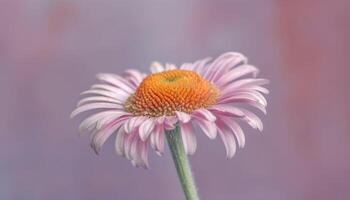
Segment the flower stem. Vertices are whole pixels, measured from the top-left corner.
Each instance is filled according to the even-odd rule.
[[[189,162],[183,146],[183,143],[181,137],[180,129],[178,125],[176,125],[176,128],[172,130],[165,130],[168,143],[170,148],[177,172],[179,178],[184,192],[187,200],[199,200],[198,194],[197,191]]]

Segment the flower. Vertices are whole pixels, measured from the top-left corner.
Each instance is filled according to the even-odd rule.
[[[98,74],[97,78],[102,82],[92,86],[90,90],[84,91],[82,95],[90,95],[78,102],[77,108],[72,112],[71,118],[85,111],[96,110],[100,111],[85,119],[80,125],[79,130],[92,132],[91,146],[97,154],[105,142],[111,135],[116,134],[115,146],[116,152],[130,160],[134,166],[148,168],[148,147],[151,146],[161,156],[164,150],[165,129],[170,130],[179,125],[185,152],[190,155],[194,153],[197,145],[194,126],[198,128],[212,140],[219,134],[224,144],[227,158],[232,158],[236,151],[236,146],[242,148],[245,144],[245,137],[238,121],[244,121],[254,128],[262,131],[263,125],[259,117],[252,112],[242,107],[251,106],[257,108],[266,114],[267,102],[263,94],[268,94],[268,90],[262,86],[268,83],[268,80],[256,78],[258,71],[257,67],[247,64],[247,58],[240,53],[228,52],[211,62],[211,57],[191,63],[185,63],[178,68],[170,63],[163,66],[157,62],[151,63],[151,74],[147,76],[135,70],[128,70],[121,76],[114,74]],[[241,78],[252,73],[253,78]]]

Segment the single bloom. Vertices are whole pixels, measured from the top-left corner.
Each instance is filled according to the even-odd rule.
[[[80,125],[79,131],[92,132],[91,146],[97,154],[107,139],[114,134],[116,135],[115,144],[116,152],[130,160],[134,166],[148,168],[148,146],[152,147],[159,156],[164,152],[165,130],[173,129],[178,125],[181,130],[181,136],[185,151],[189,156],[195,152],[197,146],[195,130],[200,130],[211,139],[215,139],[219,135],[226,149],[226,158],[233,158],[237,146],[241,148],[245,146],[245,136],[239,124],[240,120],[246,122],[252,127],[262,131],[263,125],[258,116],[245,108],[248,106],[257,108],[266,114],[267,101],[263,95],[269,92],[263,85],[267,84],[269,80],[256,78],[258,72],[257,68],[247,63],[247,58],[240,53],[228,52],[214,60],[207,58],[191,63],[186,63],[178,67],[172,64],[167,64],[163,66],[157,62],[152,63],[150,69],[152,73],[147,75],[135,70],[126,70],[122,76],[114,74],[98,74],[97,77],[101,83],[93,85],[90,89],[81,94],[87,96],[79,101],[76,109],[72,112],[71,117],[90,110],[98,110],[98,112],[85,119]]]

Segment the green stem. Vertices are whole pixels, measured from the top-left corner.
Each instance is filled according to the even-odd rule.
[[[166,135],[170,150],[171,150],[172,156],[176,167],[177,173],[187,200],[199,200],[199,199],[195,184],[193,177],[188,159],[184,149],[179,126],[177,125],[175,129],[171,130],[166,130]]]

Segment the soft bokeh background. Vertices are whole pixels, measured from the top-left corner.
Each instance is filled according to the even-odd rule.
[[[211,141],[199,133],[198,151],[191,159],[202,200],[260,200],[264,199],[309,200],[350,199],[350,146],[349,65],[350,5],[348,0],[276,0],[188,1],[184,0],[172,1],[157,0],[145,1],[106,0],[0,0],[0,166],[0,200],[41,199],[57,200],[66,199],[175,200],[184,198],[168,150],[162,159],[150,151],[151,168],[147,170],[135,168],[125,159],[114,155],[112,139],[106,144],[100,156],[96,156],[89,147],[89,137],[78,137],[77,128],[80,119],[70,120],[68,116],[79,98],[79,93],[95,82],[95,74],[99,72],[120,73],[129,67],[147,72],[150,61],[156,60],[178,64],[209,56],[216,56],[227,51],[238,51],[248,55],[251,63],[261,68],[261,76],[271,80],[270,88],[268,115],[263,117],[265,128],[262,135],[244,125],[248,144],[231,160],[226,160],[223,146],[220,140]]]

